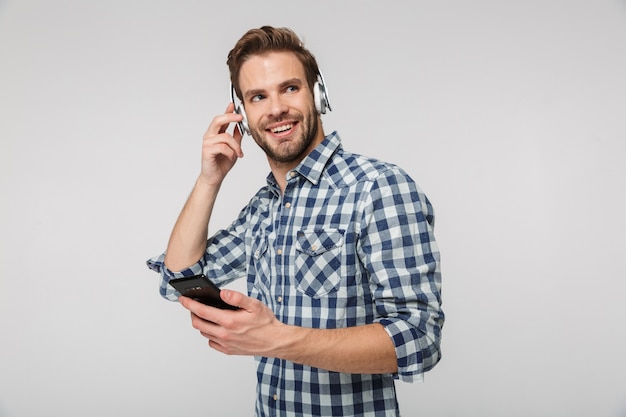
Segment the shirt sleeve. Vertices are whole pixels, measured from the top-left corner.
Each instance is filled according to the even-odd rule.
[[[246,268],[245,224],[247,216],[245,208],[236,220],[226,229],[220,230],[207,240],[207,246],[202,258],[192,265],[180,271],[172,271],[164,265],[165,253],[154,257],[147,260],[147,267],[161,275],[160,290],[161,296],[170,301],[176,301],[180,295],[168,282],[172,279],[186,277],[203,274],[219,287],[223,286],[236,279],[245,276]]]
[[[441,280],[439,251],[433,234],[434,216],[432,205],[410,177],[395,166],[372,182],[372,187],[364,204],[360,245],[362,261],[369,272],[374,295],[377,317],[375,321],[383,325],[394,344],[398,363],[398,377],[404,381],[411,382],[423,380],[423,373],[434,367],[441,358],[440,345],[444,314],[441,308]]]

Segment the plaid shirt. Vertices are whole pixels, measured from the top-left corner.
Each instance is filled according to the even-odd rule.
[[[424,373],[440,360],[440,339],[444,316],[441,308],[439,255],[433,234],[434,219],[432,206],[410,177],[398,167],[343,151],[338,134],[332,133],[287,176],[287,185],[283,196],[271,173],[265,185],[251,200],[232,224],[209,239],[204,257],[196,264],[181,272],[174,273],[163,266],[164,255],[150,259],[147,265],[162,275],[161,295],[175,301],[178,295],[168,284],[170,278],[203,273],[218,285],[224,285],[237,278],[246,277],[249,295],[260,300],[272,309],[278,319],[287,324],[312,328],[341,328],[377,322],[383,325],[395,345],[399,374],[345,374],[310,367],[276,358],[258,357],[256,416],[399,416],[393,380],[421,381]]]

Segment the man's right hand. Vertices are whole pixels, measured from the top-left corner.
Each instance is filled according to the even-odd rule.
[[[198,180],[207,185],[219,186],[227,174],[232,169],[238,158],[244,157],[241,146],[242,138],[242,133],[236,124],[232,135],[226,131],[230,124],[242,121],[243,116],[234,112],[234,103],[229,103],[224,114],[216,116],[209,126],[203,137],[201,174]]]
[[[224,178],[239,158],[244,156],[241,148],[242,134],[236,126],[232,135],[226,132],[230,124],[242,121],[242,116],[234,112],[234,104],[230,103],[226,109],[226,113],[215,117],[209,126],[203,138],[201,172],[189,197],[178,218],[171,235],[165,257],[165,263],[168,268],[174,271],[179,271],[192,265],[201,258],[206,247],[208,225],[218,191]]]

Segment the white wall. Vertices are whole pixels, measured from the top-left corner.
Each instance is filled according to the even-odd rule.
[[[0,416],[240,416],[253,414],[254,362],[248,357],[226,357],[208,349],[204,339],[193,330],[183,308],[159,299],[157,276],[145,268],[144,259],[163,251],[172,225],[197,174],[201,136],[211,120],[228,102],[227,52],[246,29],[267,24],[293,27],[318,57],[328,83],[334,112],[324,118],[327,131],[338,129],[347,149],[394,162],[408,170],[432,200],[437,212],[436,233],[443,256],[444,306],[448,319],[444,328],[443,359],[422,384],[397,384],[403,416],[605,416],[626,417],[625,235],[626,123],[626,4],[623,0],[439,1],[273,1],[224,3],[195,1],[137,0],[81,1],[3,0],[0,9]],[[265,159],[249,140],[245,157],[228,178],[212,225],[225,226],[264,180],[267,169]]]

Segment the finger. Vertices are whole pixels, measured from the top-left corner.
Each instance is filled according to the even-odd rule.
[[[233,102],[229,102],[229,103],[226,108],[225,113],[234,113],[235,111],[235,104]]]
[[[234,350],[228,348],[221,344],[217,341],[213,339],[209,339],[208,345],[213,349],[221,353],[228,355],[232,355],[236,353]]]
[[[235,104],[231,102],[227,105],[224,115],[225,114],[237,114],[235,111]],[[225,133],[230,123],[229,123],[222,126],[221,127],[219,131],[220,135],[222,133]]]
[[[231,123],[236,123],[242,121],[242,116],[236,113],[227,113],[221,116],[218,116],[218,118],[214,119],[214,123],[217,122],[218,124],[217,126],[218,130],[213,134],[220,134],[226,132]],[[210,132],[214,132],[212,129]]]
[[[241,156],[241,151],[240,144],[233,138],[229,135],[223,134],[222,135],[205,140],[203,144],[203,157],[214,157],[222,155],[234,162],[237,158]]]
[[[215,116],[209,126],[205,133],[205,137],[210,136],[214,136],[223,133],[225,133],[230,124],[239,122],[243,119],[242,115],[232,112],[228,112],[223,114]]]
[[[179,299],[180,303],[191,312],[192,326],[196,329],[215,336],[219,333],[219,328],[231,322],[234,311],[222,309],[201,303],[187,297],[180,296]],[[220,291],[224,292],[225,290]]]
[[[238,140],[234,137],[225,133],[217,136],[205,137],[203,144],[203,156],[205,157],[222,155],[234,162],[238,158],[244,157],[241,146],[241,139]]]
[[[178,300],[181,305],[188,310],[189,310],[193,317],[194,315],[205,321],[210,322],[215,322],[214,317],[216,312],[219,312],[219,309],[206,305],[188,297],[180,296]]]

